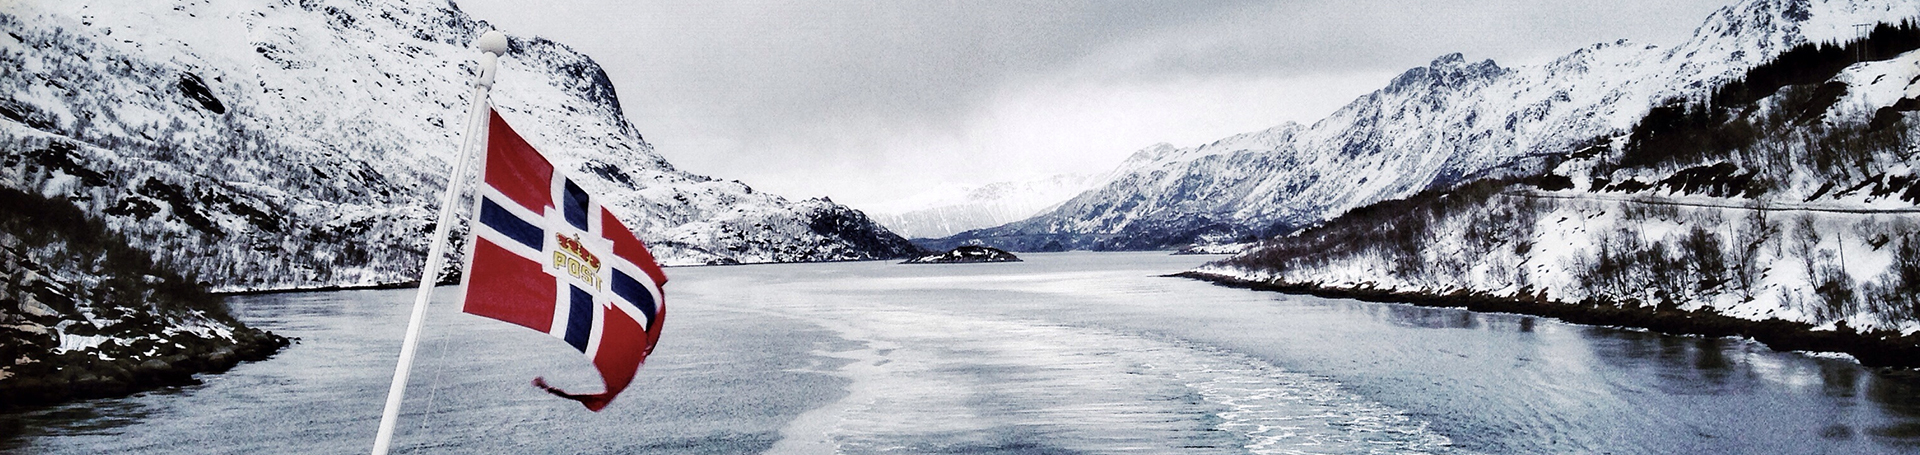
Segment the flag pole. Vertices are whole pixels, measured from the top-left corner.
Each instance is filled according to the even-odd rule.
[[[479,78],[475,84],[473,102],[467,121],[464,141],[452,165],[453,169],[442,199],[426,262],[423,268],[415,301],[372,451],[372,455],[384,455],[388,453],[399,413],[427,306],[439,272],[444,266],[445,239],[449,232],[452,221],[455,203],[466,180],[467,162],[486,120],[485,115],[488,111],[488,95],[495,78],[498,57],[506,52],[509,43],[503,33],[489,30],[474,43],[483,53],[480,61]]]

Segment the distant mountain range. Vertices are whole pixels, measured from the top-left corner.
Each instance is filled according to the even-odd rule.
[[[1027,218],[1058,205],[1066,200],[1087,190],[1098,181],[1098,176],[1079,174],[1062,174],[1036,180],[1001,182],[966,188],[957,188],[944,192],[935,192],[895,206],[904,208],[871,210],[873,219],[895,232],[910,238],[934,238],[945,237],[969,230],[992,227]]]
[[[934,248],[976,243],[1016,250],[1095,249],[1169,249],[1194,244],[1232,243],[1292,232],[1368,204],[1491,177],[1536,175],[1568,155],[1631,129],[1652,108],[1670,99],[1696,97],[1797,45],[1855,38],[1855,24],[1883,22],[1920,13],[1913,2],[1753,0],[1722,8],[1697,28],[1691,39],[1670,49],[1621,41],[1592,45],[1540,65],[1507,68],[1489,60],[1473,61],[1454,53],[1398,75],[1388,86],[1360,98],[1311,125],[1286,124],[1184,149],[1162,144],[1138,152],[1090,190],[1047,212],[1001,226],[974,230],[922,244]]]
[[[263,0],[126,2],[80,0],[9,2],[0,11],[0,95],[0,185],[71,202],[100,217],[138,248],[219,290],[272,289],[399,282],[416,278],[432,228],[432,210],[459,142],[479,54],[467,44],[489,27],[443,0],[380,0],[329,2]],[[847,260],[907,257],[919,250],[857,211],[824,199],[797,201],[755,191],[745,184],[682,172],[663,159],[624,116],[607,76],[592,60],[556,42],[513,36],[491,102],[524,135],[634,227],[665,264]]]

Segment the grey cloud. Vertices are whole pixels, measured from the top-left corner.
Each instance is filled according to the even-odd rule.
[[[1549,58],[1592,43],[1625,38],[1662,45],[1676,43],[1723,0],[1589,2],[1504,0],[1395,2],[1379,0],[1247,1],[700,1],[552,0],[534,9],[509,0],[463,0],[462,7],[513,32],[546,36],[583,50],[608,68],[631,118],[680,167],[730,178],[807,186],[805,175],[901,173],[913,166],[960,159],[915,157],[923,150],[895,150],[899,143],[944,143],[948,151],[974,148],[961,129],[987,115],[996,97],[1076,84],[1151,85],[1175,81],[1373,74],[1420,66],[1440,55],[1462,51],[1472,60],[1493,59],[1505,65]],[[1128,116],[1122,111],[1089,115]]]

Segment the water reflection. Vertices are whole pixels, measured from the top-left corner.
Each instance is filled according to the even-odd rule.
[[[1871,429],[1866,432],[1885,443],[1894,444],[1912,448],[1920,448],[1920,372],[1875,372],[1868,374],[1864,385],[1865,395],[1869,401],[1879,405],[1884,411],[1906,418],[1906,422],[1880,426]]]
[[[1297,299],[1293,302],[1364,316],[1370,319],[1403,327],[1433,329],[1476,329],[1496,332],[1531,333],[1536,330],[1537,318],[1533,316],[1498,313],[1479,313],[1457,308],[1424,307],[1401,304],[1385,304],[1339,299],[1316,299]]]
[[[1745,357],[1754,346],[1750,342],[1717,338],[1671,336],[1641,331],[1631,331],[1600,327],[1584,327],[1579,331],[1596,358],[1622,370],[1633,371],[1658,380],[1649,386],[1667,393],[1687,395],[1718,395],[1751,393],[1766,381],[1777,383],[1808,382],[1791,378],[1768,378],[1751,363],[1734,361],[1732,357]]]
[[[1823,429],[1820,434],[1823,439],[1836,440],[1851,440],[1855,436],[1852,427],[1844,424],[1832,424]]]
[[[1861,370],[1858,366],[1845,364],[1840,362],[1823,362],[1820,366],[1820,377],[1824,393],[1828,396],[1839,398],[1848,398],[1856,396],[1856,392],[1860,382]]]
[[[1867,380],[1864,387],[1868,398],[1891,412],[1904,416],[1920,418],[1920,372],[1874,372],[1867,375]]]
[[[1868,369],[1843,359],[1784,356],[1773,360],[1784,360],[1793,364],[1760,369],[1759,357],[1771,350],[1755,342],[1726,338],[1680,337],[1644,332],[1595,327],[1587,327],[1580,331],[1597,358],[1613,366],[1645,373],[1645,377],[1658,379],[1652,386],[1666,393],[1720,395],[1753,393],[1755,389],[1771,384],[1806,384],[1845,406],[1866,405],[1892,418],[1893,423],[1880,423],[1859,429],[1845,422],[1824,423],[1818,433],[1823,439],[1846,440],[1867,435],[1884,444],[1920,449],[1920,373]]]
[[[34,410],[18,414],[0,414],[0,434],[0,449],[12,450],[26,438],[40,434],[115,434],[119,428],[139,423],[149,417],[151,411],[148,406],[136,402],[96,400],[72,403]],[[142,397],[153,393],[149,392],[135,395]]]
[[[1520,381],[1540,379],[1547,391],[1562,386],[1588,403],[1573,406],[1574,411],[1618,399],[1618,406],[1648,414],[1608,431],[1625,431],[1591,447],[1632,447],[1624,452],[1662,453],[1681,446],[1711,451],[1788,450],[1826,448],[1855,453],[1912,453],[1920,449],[1920,373],[1901,373],[1865,368],[1850,360],[1775,352],[1760,343],[1744,339],[1665,335],[1641,330],[1569,325],[1527,316],[1295,296],[1285,299],[1289,305],[1302,305],[1329,315],[1355,316],[1389,326],[1371,330],[1367,336],[1389,336],[1394,339],[1443,341],[1437,348],[1396,347],[1418,356],[1453,352],[1460,362],[1491,376],[1508,376]],[[1566,371],[1514,362],[1512,371],[1500,371],[1503,364],[1493,361],[1478,363],[1459,353],[1463,349],[1477,349],[1477,357],[1561,360]],[[1525,336],[1485,338],[1459,333],[1435,333],[1430,336],[1399,331],[1470,331],[1521,334]],[[1512,401],[1534,403],[1560,399],[1551,393],[1516,393]],[[1539,416],[1521,415],[1513,422],[1492,420],[1493,429],[1509,429],[1502,424],[1527,425]],[[1491,445],[1487,448],[1527,451],[1544,447]],[[1455,434],[1456,442],[1479,443],[1470,436]],[[1695,437],[1699,446],[1673,445]],[[1446,381],[1437,374],[1413,380]],[[1608,423],[1599,421],[1592,424],[1608,429]]]

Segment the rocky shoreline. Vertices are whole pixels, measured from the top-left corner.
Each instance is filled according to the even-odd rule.
[[[176,338],[164,343],[115,344],[95,350],[64,353],[35,363],[31,369],[14,368],[16,376],[0,383],[0,408],[42,406],[83,399],[119,397],[166,387],[199,384],[196,374],[225,372],[241,362],[266,360],[294,341],[270,332],[255,330],[243,330],[235,332],[233,341],[193,337]],[[154,356],[134,356],[153,348],[161,348]],[[116,360],[103,360],[102,355]]]
[[[119,396],[167,386],[194,383],[196,373],[225,371],[240,362],[268,358],[292,341],[284,337],[247,326],[230,315],[223,301],[192,279],[165,266],[68,201],[0,187],[0,408],[48,405],[76,399]]]
[[[909,259],[901,264],[948,264],[971,263],[1022,262],[1022,260],[1012,253],[996,248],[974,245],[963,245],[946,252]]]
[[[1428,307],[1461,308],[1479,312],[1496,312],[1548,317],[1575,324],[1639,328],[1670,335],[1695,335],[1713,337],[1739,336],[1756,340],[1777,351],[1839,352],[1850,355],[1867,367],[1920,368],[1920,334],[1906,335],[1887,330],[1857,331],[1842,323],[1834,330],[1815,330],[1815,325],[1773,318],[1759,321],[1737,318],[1705,310],[1684,311],[1676,309],[1645,307],[1623,307],[1610,302],[1592,301],[1569,303],[1549,300],[1542,295],[1517,294],[1508,296],[1466,291],[1438,294],[1357,288],[1332,287],[1307,283],[1273,283],[1189,270],[1168,276],[1201,280],[1227,287]]]

